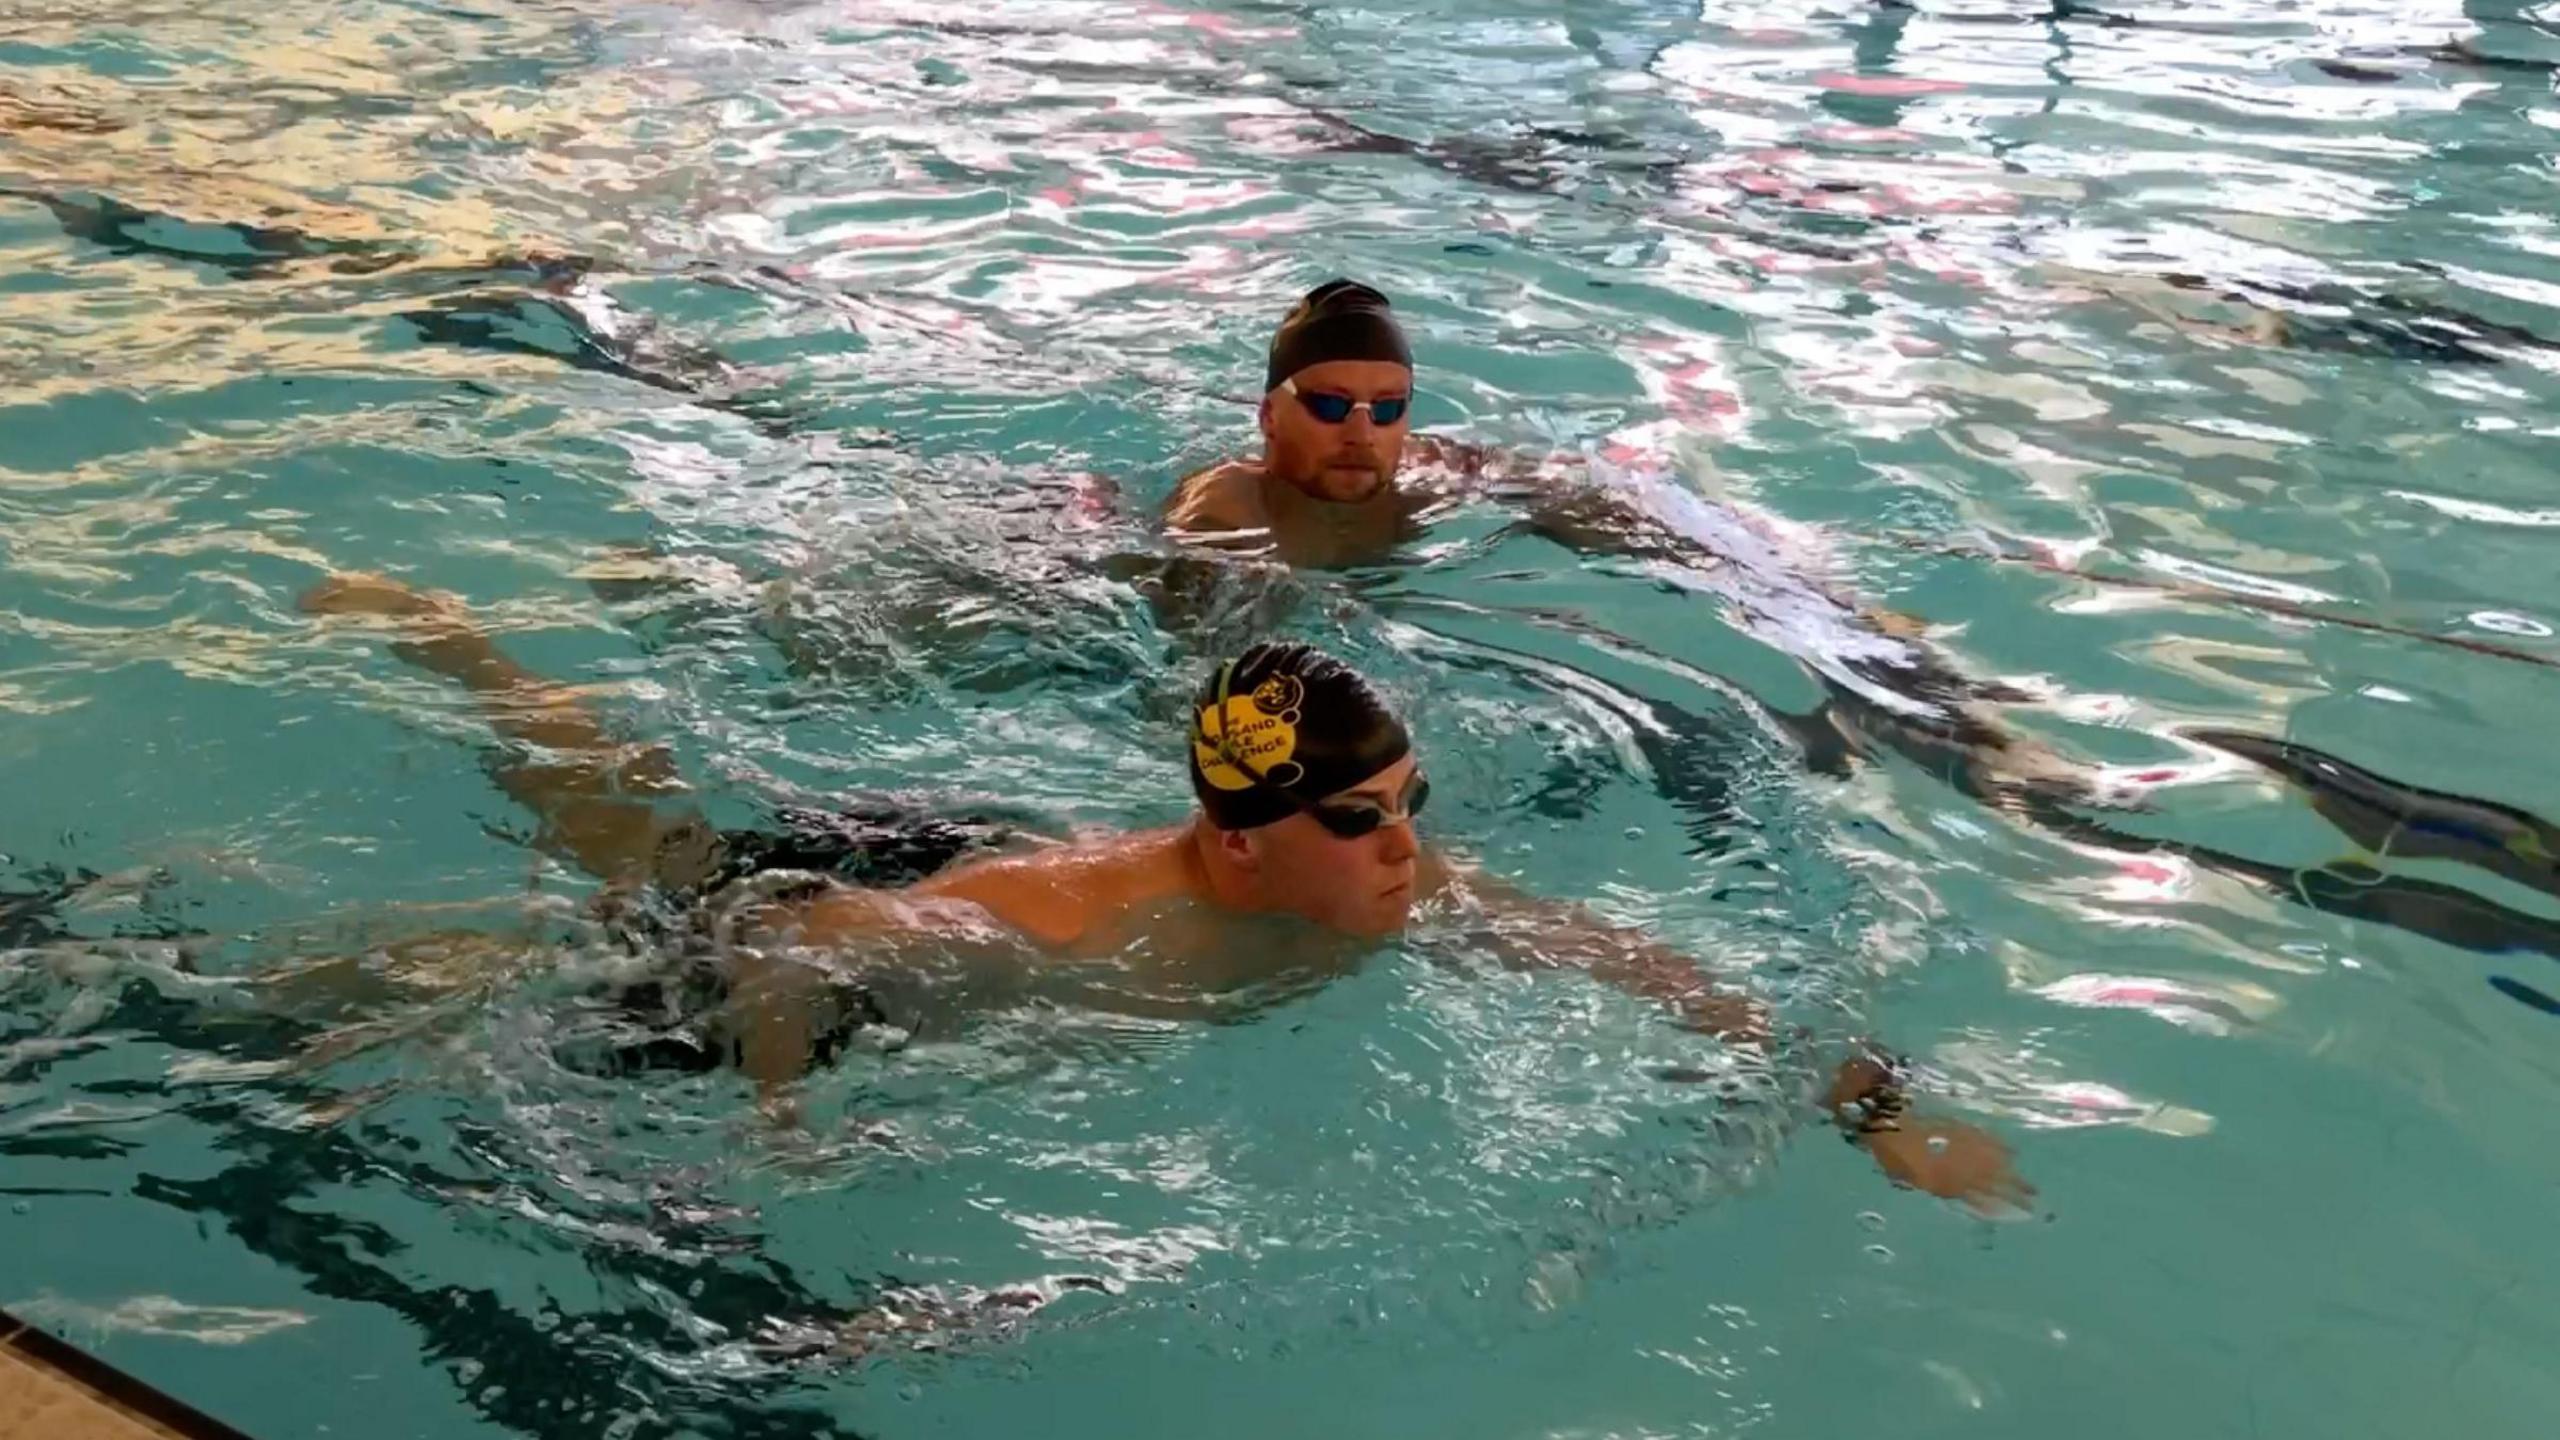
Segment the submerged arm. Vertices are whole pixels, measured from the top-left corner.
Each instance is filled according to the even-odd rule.
[[[1922,650],[1918,642],[1926,626],[1914,617],[1838,594],[1818,576],[1786,562],[1784,542],[1765,521],[1727,504],[1708,507],[1726,533],[1694,533],[1695,527],[1674,522],[1683,509],[1705,503],[1677,487],[1669,518],[1624,488],[1599,481],[1584,455],[1562,452],[1533,457],[1506,450],[1431,436],[1416,436],[1408,447],[1419,467],[1440,471],[1444,493],[1491,498],[1521,513],[1520,526],[1578,554],[1618,556],[1707,570],[1741,564],[1792,601],[1830,608],[1858,628],[1903,641],[1936,681],[1953,674],[1943,658]],[[1725,553],[1736,546],[1750,554]]]
[[[1763,1050],[1775,1040],[1770,1012],[1758,999],[1719,987],[1700,971],[1694,959],[1639,931],[1613,924],[1578,905],[1539,897],[1431,852],[1425,858],[1433,888],[1452,889],[1486,913],[1496,958],[1511,969],[1574,968],[1631,995],[1663,1004],[1688,1028]],[[1901,1068],[1864,1045],[1835,1071],[1824,1107],[1852,1144],[1867,1151],[1891,1181],[1988,1212],[2026,1204],[2036,1192],[2011,1171],[2007,1146],[1983,1129],[1953,1119],[1912,1116]]]
[[[1580,905],[1537,896],[1432,851],[1424,854],[1424,890],[1453,894],[1476,907],[1490,923],[1485,933],[1493,958],[1514,970],[1565,968],[1581,970],[1604,984],[1670,1009],[1685,1027],[1737,1043],[1765,1046],[1772,1036],[1768,1009],[1753,997],[1721,988],[1701,972],[1692,958],[1639,931],[1612,924]]]

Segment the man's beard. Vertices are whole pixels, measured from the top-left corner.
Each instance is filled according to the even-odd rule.
[[[1365,502],[1379,496],[1387,487],[1390,477],[1384,468],[1371,464],[1329,466],[1318,474],[1319,483],[1327,485],[1327,497],[1334,503],[1353,504]],[[1330,494],[1330,483],[1339,472],[1355,470],[1365,476],[1365,483],[1351,493],[1336,497]]]

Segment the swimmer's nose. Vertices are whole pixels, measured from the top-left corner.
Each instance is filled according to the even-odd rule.
[[[1419,845],[1412,818],[1404,817],[1382,824],[1378,832],[1381,841],[1380,858],[1387,864],[1402,864],[1418,855]]]

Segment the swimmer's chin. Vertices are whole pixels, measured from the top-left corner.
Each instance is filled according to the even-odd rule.
[[[1319,477],[1317,492],[1320,498],[1333,503],[1350,504],[1362,503],[1378,498],[1388,489],[1388,477],[1373,469],[1337,467],[1325,470]]]

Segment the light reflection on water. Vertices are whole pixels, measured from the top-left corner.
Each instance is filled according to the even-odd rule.
[[[2314,812],[2298,754],[2216,748],[2198,730],[2286,737],[2396,783],[2553,814],[2560,800],[2516,743],[2551,686],[2548,450],[2560,353],[2551,86],[2560,16],[2523,5],[1449,6],[285,4],[254,8],[52,4],[0,35],[0,774],[11,797],[0,888],[69,896],[0,903],[0,1121],[42,1261],[0,1290],[273,1435],[307,1412],[151,1338],[244,1325],[241,1373],[361,1352],[431,1434],[965,1432],[1026,1403],[1095,1416],[1138,1383],[1293,1434],[1313,1415],[1573,1433],[1824,1428],[1940,1414],[2019,1433],[2098,1413],[2142,1428],[2428,1419],[2513,1434],[2539,1409],[2532,1263],[2497,1240],[2553,1177],[2524,1139],[2548,1100],[2550,852],[2499,812],[2440,810],[2500,859],[2360,820],[2351,776]],[[1976,1243],[1757,1109],[1649,1078],[1695,1050],[1603,994],[1503,984],[1427,943],[1233,1027],[1024,1011],[823,1077],[805,1144],[758,1135],[724,1077],[604,1081],[567,1067],[610,952],[483,776],[465,702],[291,609],[320,570],[383,566],[465,592],[532,664],[580,676],[738,819],[763,795],[894,791],[1067,827],[1162,818],[1164,726],[1202,657],[1277,625],[1375,669],[1443,748],[1444,833],[1498,867],[1668,931],[1835,1026],[1871,1022],[1925,1057],[1943,1094],[2018,1131],[2062,1223]],[[1463,506],[1394,565],[1340,576],[1207,575],[1187,623],[1149,601],[1153,510],[1178,474],[1245,443],[1258,346],[1285,301],[1336,271],[1388,287],[1422,340],[1425,424],[1684,475],[1665,505],[1764,559],[1709,574],[1573,558]],[[1775,719],[1819,698],[1807,668],[1762,642],[1842,644],[1787,603],[1805,579],[1901,612],[2017,695],[2011,721],[2149,807],[2106,840],[1979,804],[1900,762],[1808,779]],[[979,1317],[955,1361],[873,1321],[877,1365],[789,1366],[897,1306]],[[387,990],[347,1008],[292,986],[351,950]],[[89,1256],[170,1221],[171,1274],[143,1282]],[[453,927],[512,938],[472,963],[418,945]],[[2265,1341],[2322,1312],[2316,1359]],[[1887,1214],[1886,1266],[1849,1215]]]

